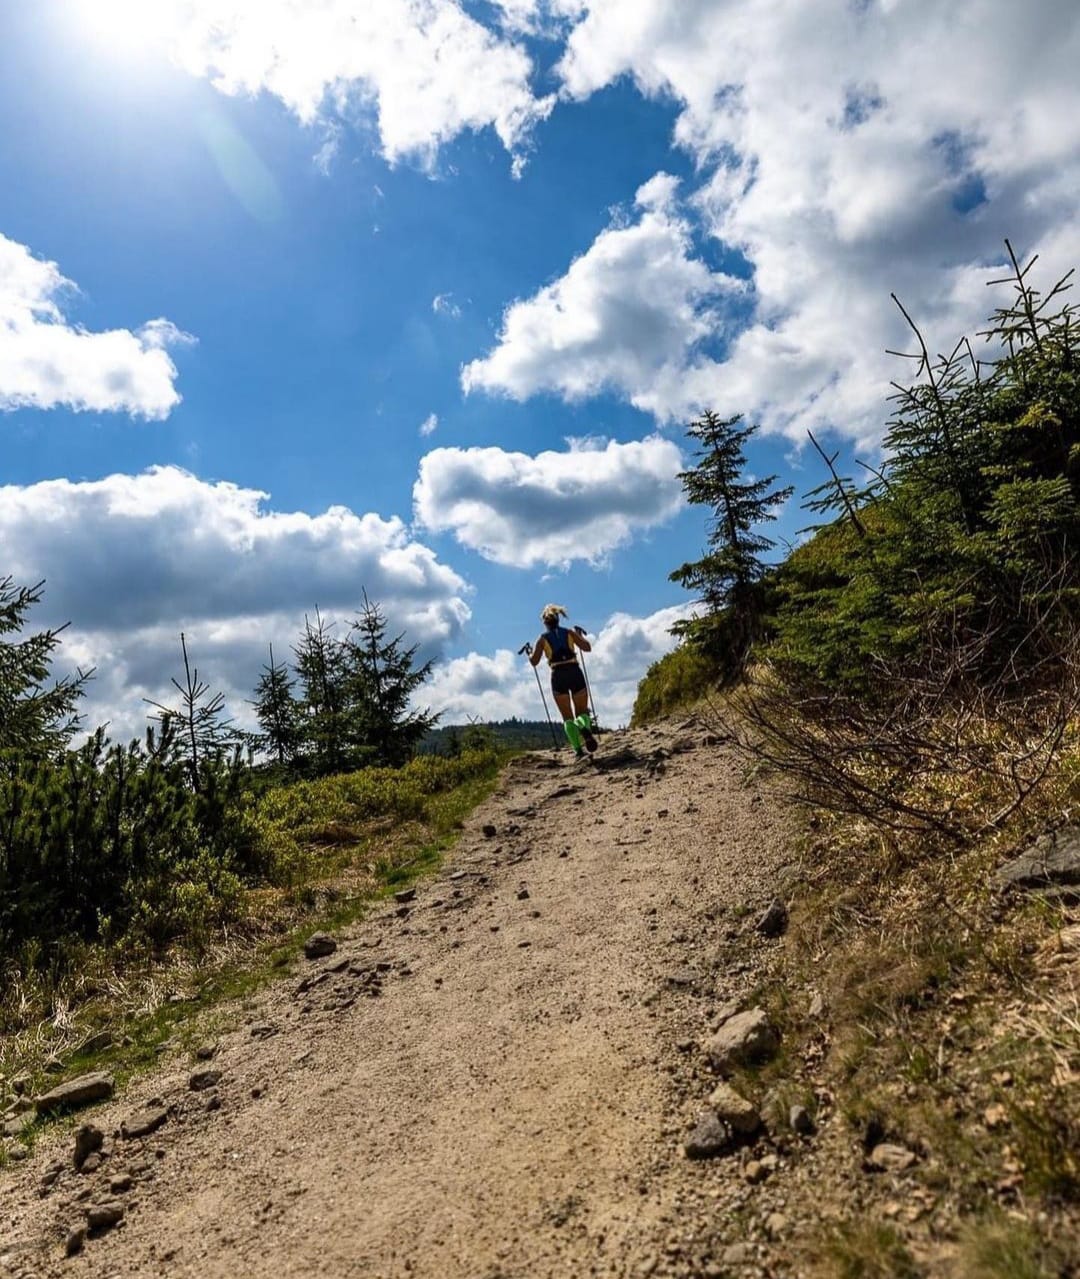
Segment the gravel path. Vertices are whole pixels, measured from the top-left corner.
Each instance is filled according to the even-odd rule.
[[[102,1165],[89,1175],[70,1168],[70,1134],[43,1139],[28,1162],[0,1177],[0,1275],[249,1277],[340,1276],[487,1279],[720,1273],[726,1222],[709,1218],[708,1205],[739,1179],[737,1160],[690,1164],[681,1153],[688,1104],[708,1095],[707,1071],[691,1044],[707,1033],[713,1009],[753,985],[757,951],[774,944],[755,939],[745,965],[720,964],[724,930],[771,899],[779,870],[792,859],[787,819],[744,778],[738,762],[694,720],[656,732],[607,735],[593,764],[577,768],[538,753],[510,765],[495,795],[474,816],[446,866],[405,904],[389,903],[342,937],[334,955],[308,963],[240,1009],[205,1067],[222,1072],[218,1085],[196,1093],[188,1085],[195,1062],[178,1059],[85,1116],[109,1133],[151,1100],[170,1110],[163,1128],[137,1141],[108,1140]],[[65,1260],[64,1239],[88,1202],[122,1202],[124,1219]],[[61,1157],[68,1166],[51,1188],[40,1192],[42,1174]],[[129,1190],[109,1190],[123,1174],[133,1179]]]

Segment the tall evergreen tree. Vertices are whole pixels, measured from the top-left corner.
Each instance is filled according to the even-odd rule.
[[[0,751],[13,751],[39,755],[52,754],[65,748],[82,721],[75,708],[93,671],[80,671],[49,684],[51,663],[65,627],[45,630],[20,638],[30,610],[41,600],[44,582],[31,587],[16,586],[11,576],[0,577]]]
[[[758,428],[741,426],[741,414],[725,419],[707,410],[686,431],[698,444],[695,467],[680,474],[689,502],[709,508],[708,550],[701,559],[683,565],[669,576],[699,596],[708,616],[673,629],[712,650],[732,674],[742,669],[756,633],[761,612],[760,583],[766,567],[761,556],[773,547],[773,542],[756,531],[761,524],[776,519],[775,510],[791,496],[792,488],[774,489],[776,475],[750,481],[742,479],[745,466],[744,444]]]
[[[269,647],[269,663],[265,665],[255,690],[254,708],[262,730],[262,741],[281,767],[292,767],[297,763],[302,741],[301,710],[294,693],[295,681],[285,662],[275,662],[272,643]]]
[[[349,657],[347,644],[333,635],[333,624],[326,622],[316,607],[314,624],[306,616],[304,634],[293,650],[302,694],[300,705],[302,746],[309,768],[318,776],[344,771],[361,763],[354,750],[355,734],[350,723]]]
[[[369,600],[365,591],[362,610],[354,623],[348,643],[350,699],[352,703],[361,740],[373,753],[378,763],[396,767],[411,758],[418,743],[437,721],[438,715],[409,709],[411,696],[429,676],[433,663],[429,661],[418,668],[414,666],[418,646],[403,647],[401,634],[390,640],[386,639],[387,621],[379,605]]]

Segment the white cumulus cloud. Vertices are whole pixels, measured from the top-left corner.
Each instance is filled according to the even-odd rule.
[[[833,426],[856,437],[870,438],[880,430],[887,379],[904,374],[883,350],[905,340],[904,325],[888,299],[893,290],[911,307],[937,350],[978,327],[995,301],[983,286],[999,269],[1003,238],[1044,255],[1048,279],[1080,258],[1075,192],[1080,188],[1080,9],[1051,0],[973,0],[961,6],[881,0],[778,6],[770,0],[558,0],[545,8],[576,18],[557,70],[565,95],[581,99],[628,75],[644,93],[682,103],[675,139],[692,154],[705,180],[696,200],[705,226],[727,249],[741,253],[753,270],[753,314],[722,360],[686,361],[685,378],[657,395],[658,408],[684,413],[709,402],[722,411],[746,409],[772,428],[801,438],[805,427]],[[597,335],[591,378],[597,379],[625,344],[613,327]]]
[[[534,675],[525,657],[503,648],[490,655],[475,653],[440,664],[423,691],[423,702],[443,714],[445,723],[463,723],[472,718],[495,720],[509,718],[542,719],[543,710]],[[604,727],[616,727],[629,722],[638,683],[650,665],[676,646],[670,632],[672,624],[690,615],[690,605],[676,605],[639,618],[625,613],[614,613],[595,634],[590,635],[594,651],[585,658],[598,714]],[[538,668],[550,712],[559,728],[559,717],[552,701],[546,663]]]
[[[671,518],[682,506],[681,456],[672,441],[652,437],[639,442],[570,440],[566,451],[546,451],[533,455],[497,448],[445,448],[432,451],[422,458],[413,496],[417,524],[434,532],[452,531],[459,543],[495,562],[521,568],[537,565],[565,566],[575,560],[597,563],[637,534]]]
[[[174,384],[179,373],[166,348],[194,341],[166,319],[154,319],[133,330],[121,329],[91,332],[67,320],[63,304],[76,287],[61,274],[58,264],[35,257],[29,248],[0,234],[0,409],[67,407],[74,410],[104,412],[119,411],[150,419],[164,419],[181,400]]]
[[[356,612],[364,589],[383,606],[391,622],[431,657],[458,636],[470,615],[465,581],[411,536],[401,520],[334,506],[321,513],[270,510],[266,493],[225,482],[210,483],[175,467],[157,467],[138,475],[112,475],[95,482],[60,480],[0,488],[0,542],[4,547],[4,570],[26,584],[46,579],[44,600],[32,619],[39,625],[73,623],[64,636],[63,662],[98,667],[86,703],[90,725],[109,718],[122,736],[145,724],[143,696],[166,701],[179,658],[178,633],[184,630],[204,676],[227,695],[232,713],[250,719],[249,698],[271,641],[283,658],[315,606],[343,626]]]
[[[504,393],[518,400],[546,390],[574,401],[610,390],[663,420],[681,409],[676,390],[678,383],[699,360],[698,347],[722,329],[719,299],[742,292],[740,281],[712,269],[694,255],[691,226],[676,206],[676,179],[661,172],[640,188],[634,201],[640,213],[636,223],[607,227],[560,279],[506,308],[496,346],[486,357],[471,362],[462,369],[463,389]]]
[[[508,151],[520,158],[533,126],[550,112],[554,97],[536,98],[530,87],[533,63],[521,44],[474,19],[457,0],[220,0],[167,0],[160,25],[177,61],[192,74],[206,77],[225,94],[266,92],[277,97],[305,123],[335,115],[349,119],[369,106],[374,111],[383,154],[391,163],[408,156],[430,164],[440,146],[462,132],[492,127]]]

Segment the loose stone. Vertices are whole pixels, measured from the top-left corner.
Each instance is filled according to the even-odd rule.
[[[87,1210],[87,1217],[88,1225],[91,1230],[105,1230],[117,1225],[124,1215],[124,1206],[116,1201],[108,1201],[91,1206]]]
[[[67,1107],[74,1108],[112,1097],[115,1087],[113,1077],[105,1072],[96,1072],[72,1079],[43,1094],[36,1099],[35,1106],[38,1114],[48,1114]]]
[[[168,1116],[167,1111],[162,1107],[152,1107],[128,1117],[121,1122],[120,1130],[123,1138],[129,1140],[144,1137],[156,1131],[166,1123]]]
[[[316,932],[307,939],[304,945],[305,956],[309,959],[314,959],[324,957],[335,952],[337,948],[337,941],[326,932]]]
[[[735,1015],[726,1021],[705,1044],[705,1050],[714,1068],[723,1074],[736,1067],[766,1060],[774,1054],[778,1046],[778,1037],[762,1008],[755,1008]]]
[[[790,1110],[789,1117],[789,1124],[792,1130],[799,1135],[804,1136],[812,1135],[815,1128],[814,1121],[805,1107],[800,1105],[793,1105]]]
[[[710,1110],[703,1113],[684,1144],[684,1152],[689,1159],[707,1159],[726,1153],[731,1149],[732,1141],[731,1130],[718,1117],[715,1112]]]

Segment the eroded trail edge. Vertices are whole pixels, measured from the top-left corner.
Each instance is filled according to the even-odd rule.
[[[736,1226],[726,1211],[747,1201],[746,1151],[723,1161],[692,1163],[683,1154],[687,1115],[709,1094],[710,1073],[697,1045],[768,968],[771,943],[746,927],[791,870],[793,835],[785,812],[744,776],[742,765],[695,720],[659,731],[609,734],[592,766],[574,769],[552,755],[527,755],[509,765],[494,796],[474,816],[446,866],[405,902],[391,902],[340,937],[335,953],[311,962],[235,1011],[235,1029],[219,1037],[207,1062],[178,1059],[86,1116],[111,1136],[93,1172],[73,1169],[70,1132],[41,1140],[29,1162],[0,1180],[0,1275],[439,1276],[479,1279],[556,1276],[726,1273]],[[89,1235],[78,1254],[65,1259],[65,1243],[88,1203],[121,1202],[123,1220]],[[121,1126],[149,1106],[168,1113],[158,1130],[125,1140]],[[731,939],[746,932],[745,956],[733,964]],[[203,1089],[190,1086],[196,1070],[218,1072]]]

